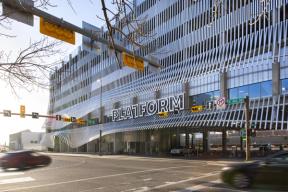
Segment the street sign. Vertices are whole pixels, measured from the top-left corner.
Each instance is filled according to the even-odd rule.
[[[202,105],[198,105],[200,106],[192,106],[191,108],[191,112],[198,112],[203,111],[205,107]]]
[[[242,103],[244,102],[244,98],[238,98],[234,99],[229,99],[227,102],[228,105],[230,105]]]
[[[216,101],[216,108],[219,109],[225,109],[226,107],[226,98],[224,97],[219,97]]]
[[[20,105],[20,114],[19,114],[21,118],[25,118],[25,106],[24,105]]]
[[[158,113],[159,117],[164,118],[168,117],[168,112],[160,112]]]
[[[82,119],[83,118],[78,118],[76,121],[77,124],[84,125],[86,124],[86,120]]]
[[[88,119],[88,126],[95,125],[96,123],[96,119]]]
[[[123,51],[122,56],[123,65],[126,66],[137,69],[137,70],[144,71],[144,60],[137,58],[134,56],[124,52]]]
[[[75,44],[75,32],[73,31],[56,24],[52,23],[49,22],[45,20],[41,17],[40,18],[40,31],[41,33],[55,38],[72,44]]]
[[[38,119],[39,117],[39,113],[35,112],[32,112],[32,118]]]
[[[6,117],[11,117],[11,110],[3,110],[3,115]]]
[[[69,117],[64,117],[63,120],[65,122],[71,122],[71,118]]]
[[[19,4],[19,0],[2,0],[3,15],[15,20],[22,23],[32,26],[34,25],[34,18],[32,13],[26,12],[24,8],[20,6],[16,6]],[[22,3],[24,2],[26,4],[33,7],[34,5],[34,1],[32,0],[22,0],[21,4]]]
[[[76,117],[71,117],[71,122],[76,122],[77,121]]]
[[[57,121],[61,121],[62,118],[61,115],[56,115],[56,119]]]

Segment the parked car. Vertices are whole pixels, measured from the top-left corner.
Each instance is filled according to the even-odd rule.
[[[264,144],[259,146],[259,151],[263,151],[267,152],[272,150],[272,148],[271,144]]]
[[[45,155],[43,155],[34,151],[26,150],[28,151],[23,151],[9,152],[0,157],[0,167],[5,170],[9,168],[13,168],[24,169],[28,167],[45,166],[49,165],[51,163],[51,159],[49,156]]]
[[[180,146],[179,147],[173,148],[170,150],[170,154],[173,155],[183,155],[184,153],[184,147]]]
[[[288,151],[282,151],[268,157],[265,160],[239,164],[229,166],[223,168],[223,172],[221,174],[221,178],[223,182],[231,185],[237,188],[263,187],[268,188],[285,190],[286,192],[288,189],[288,184],[287,180],[288,176]]]

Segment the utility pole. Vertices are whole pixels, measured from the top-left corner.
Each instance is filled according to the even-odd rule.
[[[102,75],[101,78],[96,81],[100,83],[100,111],[99,126],[99,154],[101,157],[102,153],[101,149],[102,137],[102,133],[103,117],[102,102]]]
[[[244,100],[245,110],[244,108],[245,112],[245,121],[246,137],[246,161],[250,160],[250,117],[249,100],[249,96],[246,96]]]
[[[41,10],[35,7],[34,7],[33,3],[28,3],[32,0],[0,0],[4,5],[10,8],[18,13],[23,13],[27,15],[35,15],[46,20],[47,21],[53,24],[55,24],[64,28],[78,33],[90,38],[90,39],[101,43],[107,45],[110,49],[112,46],[110,42],[110,41],[106,39],[101,37],[93,31],[81,28],[73,24],[63,20],[61,17],[61,19]],[[138,55],[135,55],[134,52],[120,45],[116,44],[114,44],[114,49],[118,52],[122,53],[124,52],[134,56],[134,57],[145,61],[150,65],[157,68],[161,68],[162,66],[154,60],[149,58]],[[9,17],[9,14],[5,16]],[[11,18],[14,19],[16,18]]]

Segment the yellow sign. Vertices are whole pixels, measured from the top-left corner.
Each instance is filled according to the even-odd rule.
[[[20,116],[21,118],[25,118],[25,106],[24,105],[20,105]]]
[[[78,118],[76,121],[77,124],[84,125],[86,124],[86,120],[82,119],[83,118]]]
[[[203,110],[204,110],[204,106],[202,105],[198,105],[200,106],[195,106],[191,107],[191,111],[194,112],[199,112]]]
[[[44,19],[40,17],[40,33],[53,37],[60,40],[65,41],[72,44],[75,44],[75,32],[71,30],[64,28],[63,27],[56,24],[54,24],[44,20]]]
[[[63,120],[65,122],[71,122],[71,118],[69,117],[64,117]]]
[[[159,117],[166,118],[164,117],[168,117],[168,112],[160,112],[158,113]]]
[[[138,69],[136,70],[144,71],[144,60],[142,60],[138,58],[135,57],[135,56],[128,54],[124,52],[122,54],[123,65],[133,68]]]

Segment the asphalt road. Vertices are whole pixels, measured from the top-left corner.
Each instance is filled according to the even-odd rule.
[[[0,171],[0,192],[14,191],[25,192],[104,192],[143,192],[147,191],[172,192],[209,191],[223,192],[228,191],[240,191],[229,187],[221,182],[219,177],[222,167],[230,163],[225,161],[208,161],[179,159],[159,158],[152,158],[129,156],[98,156],[94,155],[78,156],[63,155],[50,155],[52,158],[52,163],[47,167],[36,168],[23,171],[10,170],[6,172]]]

